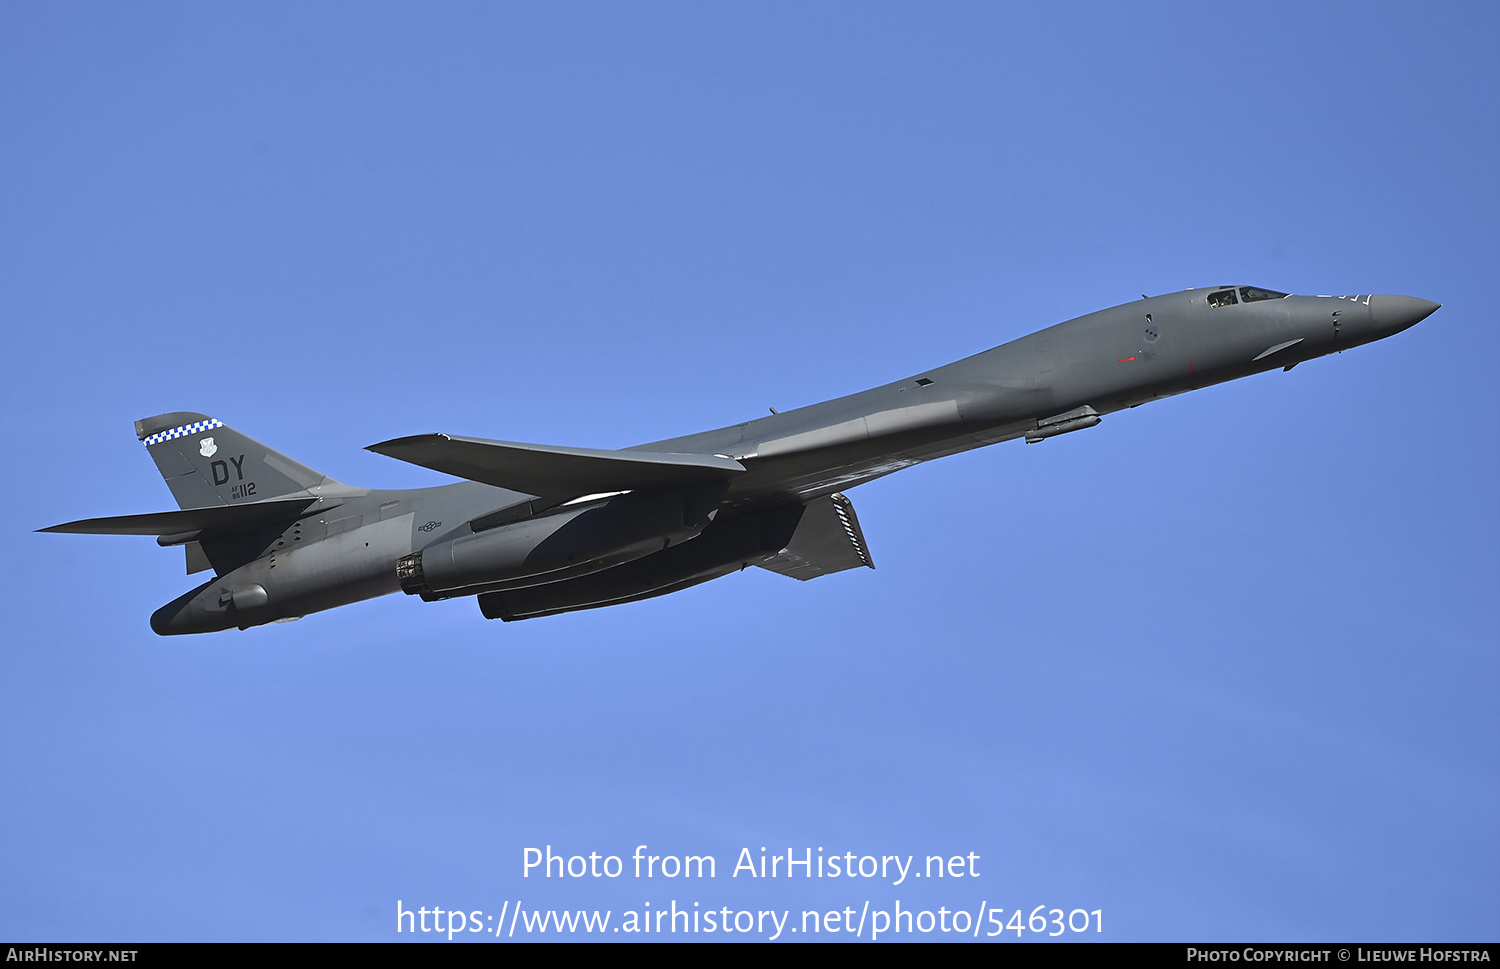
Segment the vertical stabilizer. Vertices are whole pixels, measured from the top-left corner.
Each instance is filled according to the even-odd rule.
[[[334,484],[334,480],[273,450],[206,415],[190,412],[176,412],[143,419],[135,423],[137,437],[144,443],[181,509],[264,500],[300,494],[319,484]]]

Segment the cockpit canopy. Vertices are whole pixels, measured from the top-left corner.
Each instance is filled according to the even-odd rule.
[[[1289,294],[1254,287],[1242,286],[1240,287],[1222,287],[1211,292],[1206,296],[1209,306],[1216,308],[1234,305],[1239,302],[1246,303],[1267,300],[1287,298]]]

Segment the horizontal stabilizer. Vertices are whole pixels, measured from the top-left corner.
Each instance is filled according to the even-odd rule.
[[[773,558],[758,566],[803,581],[861,566],[875,568],[851,502],[841,493],[808,502],[797,528],[786,548]]]
[[[746,469],[733,459],[712,455],[603,450],[556,447],[449,436],[441,434],[426,434],[400,438],[370,446],[368,450],[444,473],[527,494],[546,497],[575,496],[608,492],[681,486],[722,481]]]
[[[312,497],[299,497],[240,504],[194,508],[165,512],[87,519],[39,529],[40,532],[157,536],[194,532],[234,530],[273,520],[292,518],[319,499]]]

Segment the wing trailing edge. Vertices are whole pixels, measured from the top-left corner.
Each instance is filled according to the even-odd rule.
[[[458,437],[442,434],[423,434],[395,439],[370,446],[367,450],[458,477],[536,496],[554,497],[691,485],[725,480],[746,470],[738,461],[716,455],[604,450],[558,447]]]

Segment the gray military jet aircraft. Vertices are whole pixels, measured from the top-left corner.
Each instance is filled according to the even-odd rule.
[[[513,621],[650,598],[756,565],[801,580],[874,563],[845,490],[924,461],[1015,438],[1032,443],[1099,424],[1103,415],[1149,401],[1306,360],[1390,336],[1428,317],[1440,304],[1401,295],[1297,296],[1246,286],[1224,286],[1146,298],[1059,324],[963,360],[864,392],[716,430],[621,450],[563,448],[431,434],[393,439],[369,450],[469,480],[418,490],[380,491],[343,485],[199,413],[177,412],[136,421],[136,428],[181,510],[70,522],[41,531],[156,536],[160,546],[184,545],[189,574],[212,568],[214,578],[155,611],[151,628],[162,635],[250,628],[401,590],[429,601],[473,594],[485,618]]]

